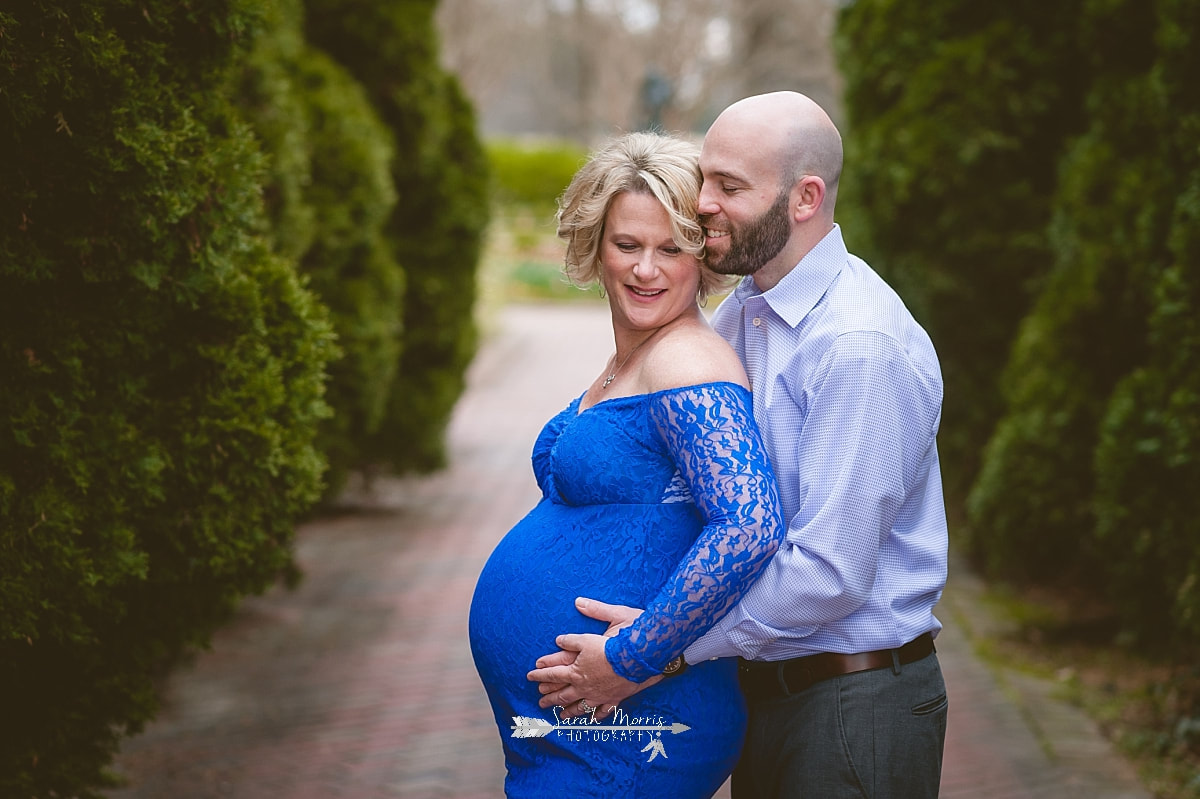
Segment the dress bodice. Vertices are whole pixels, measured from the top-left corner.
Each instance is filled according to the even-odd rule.
[[[568,505],[631,504],[659,504],[665,502],[692,502],[691,494],[676,465],[656,434],[653,408],[665,401],[662,394],[616,397],[580,411],[580,396],[545,426],[535,445],[533,459],[535,474],[544,496],[552,501]]]
[[[546,499],[568,505],[693,503],[703,520],[704,527],[666,585],[639,620],[609,641],[606,650],[617,674],[639,682],[651,676],[729,610],[779,546],[784,530],[774,477],[753,418],[750,392],[737,384],[717,382],[609,399],[580,412],[578,398],[547,424],[534,445],[534,470]]]

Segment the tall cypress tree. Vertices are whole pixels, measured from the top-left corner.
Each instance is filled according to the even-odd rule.
[[[154,710],[153,679],[190,647],[203,644],[245,593],[261,590],[290,569],[292,523],[318,496],[323,461],[311,443],[323,414],[323,367],[331,353],[328,323],[286,259],[273,255],[262,236],[262,161],[253,137],[228,103],[230,72],[255,26],[254,3],[231,0],[60,3],[52,0],[12,0],[0,10],[0,307],[0,576],[0,792],[6,796],[92,796],[121,732],[136,731]]]
[[[476,336],[473,314],[476,292],[475,273],[488,216],[486,156],[476,134],[474,114],[456,79],[438,68],[433,0],[416,0],[395,4],[358,0],[307,0],[308,38],[345,66],[363,84],[377,112],[393,132],[395,153],[391,172],[398,199],[385,233],[406,276],[403,351],[381,430],[370,448],[378,459],[400,469],[429,469],[444,462],[443,432],[464,383],[464,372],[475,350]]]
[[[330,365],[327,398],[333,412],[323,425],[317,443],[329,462],[326,495],[337,495],[348,472],[369,462],[387,410],[401,354],[404,274],[385,233],[397,200],[392,178],[393,136],[373,108],[362,86],[345,69],[305,40],[302,0],[276,0],[264,5],[270,15],[269,33],[261,38],[242,71],[240,101],[272,162],[265,190],[271,222],[267,232],[278,252],[299,260],[300,270],[330,313],[341,355]]]

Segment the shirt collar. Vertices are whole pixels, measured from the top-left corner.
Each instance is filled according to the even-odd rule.
[[[792,327],[796,327],[815,306],[847,262],[848,255],[839,226],[835,223],[831,231],[791,270],[773,287],[764,293],[759,291],[751,276],[746,277],[735,289],[735,297],[741,303],[756,295],[761,295],[776,314]]]

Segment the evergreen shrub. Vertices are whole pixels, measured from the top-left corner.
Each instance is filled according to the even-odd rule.
[[[478,334],[473,319],[476,290],[476,268],[489,215],[487,157],[476,133],[474,113],[456,79],[439,68],[434,20],[435,0],[414,0],[396,5],[369,0],[310,0],[307,4],[307,38],[348,69],[365,88],[371,104],[392,133],[394,153],[391,173],[397,200],[384,234],[405,274],[403,350],[379,433],[370,444],[372,458],[401,471],[433,469],[445,463],[444,431],[464,383],[464,372],[474,353]]]
[[[1056,165],[1070,136],[1079,129],[1086,71],[1073,30],[1084,0],[1070,0],[1050,5],[1027,0],[998,4],[959,0],[902,3],[891,0],[859,0],[842,9],[835,41],[846,86],[846,163],[839,202],[839,218],[851,218],[846,240],[892,283],[931,335],[941,362],[947,392],[939,441],[950,500],[964,496],[978,468],[981,450],[1002,410],[1000,379],[1018,323],[1031,306],[1034,289],[1053,261],[1046,232],[1057,176]]]
[[[401,354],[404,274],[383,234],[397,200],[390,173],[393,154],[391,133],[377,116],[363,90],[345,69],[304,40],[303,9],[299,0],[279,0],[271,6],[275,18],[243,70],[242,103],[274,164],[265,192],[273,224],[268,231],[278,252],[299,259],[301,271],[330,313],[342,356],[329,366],[328,401],[334,413],[323,425],[317,443],[330,465],[326,478],[327,496],[336,495],[349,471],[367,464],[372,439],[379,433]]]
[[[1154,4],[1120,0],[1080,18],[1095,80],[1088,99],[1090,128],[1072,144],[1063,162],[1051,233],[1057,260],[1034,309],[1023,322],[1005,378],[1007,409],[989,444],[985,462],[969,500],[973,553],[996,572],[1020,578],[1045,579],[1060,576],[1091,584],[1099,568],[1093,543],[1095,477],[1093,463],[1102,419],[1117,383],[1145,361],[1147,324],[1154,286],[1171,261],[1168,240],[1179,177],[1164,166],[1153,143],[1163,121],[1150,74],[1153,63],[1156,22]]]
[[[1146,161],[1167,179],[1166,191],[1154,198],[1170,221],[1164,243],[1169,249],[1169,264],[1157,281],[1149,323],[1148,356],[1144,364],[1120,382],[1103,418],[1095,460],[1097,486],[1095,508],[1097,545],[1106,568],[1105,584],[1127,637],[1148,648],[1169,648],[1193,660],[1200,647],[1200,474],[1200,94],[1195,77],[1200,71],[1200,4],[1194,0],[1166,0],[1158,3],[1160,16],[1155,38],[1160,53],[1151,77],[1155,133],[1147,142],[1154,150]]]
[[[229,105],[229,73],[258,25],[253,2],[148,0],[140,3],[13,1],[0,12],[0,315],[0,552],[0,796],[93,796],[121,734],[136,732],[155,710],[154,679],[190,648],[203,645],[244,594],[262,590],[291,569],[290,544],[294,520],[318,497],[323,461],[311,442],[327,409],[321,395],[332,335],[323,313],[287,259],[273,254],[261,234],[263,163],[253,136]]]
[[[549,209],[552,215],[557,200],[587,157],[586,150],[568,142],[547,142],[527,143],[509,140],[495,140],[487,142],[486,151],[492,177],[492,197],[495,204],[529,206],[539,210]]]

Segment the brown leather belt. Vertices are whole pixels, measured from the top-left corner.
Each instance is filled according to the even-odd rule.
[[[739,681],[747,699],[751,701],[783,697],[799,693],[817,683],[837,676],[913,663],[935,652],[933,636],[927,632],[899,648],[851,654],[823,653],[781,661],[755,661],[739,660]]]

